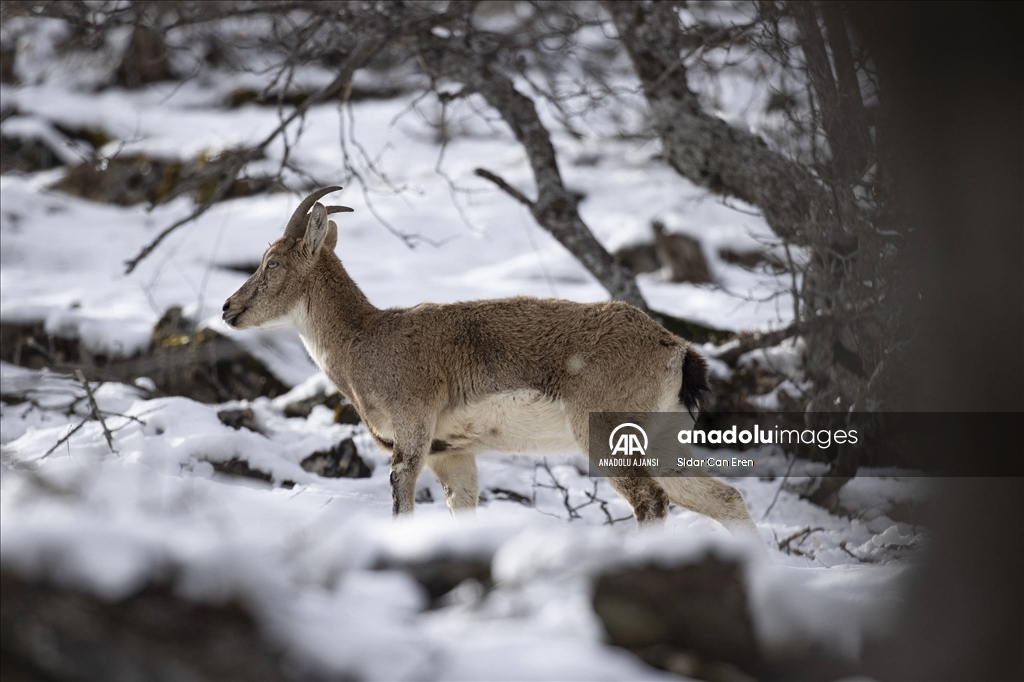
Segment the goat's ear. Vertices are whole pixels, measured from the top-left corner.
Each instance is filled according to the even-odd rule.
[[[329,227],[323,245],[323,249],[330,252],[334,252],[336,247],[338,234],[337,229],[337,224],[333,221],[329,221]]]
[[[315,203],[310,212],[304,237],[304,243],[308,253],[315,258],[328,237],[330,230],[330,226],[334,223],[328,220],[328,215],[325,207],[319,203]]]

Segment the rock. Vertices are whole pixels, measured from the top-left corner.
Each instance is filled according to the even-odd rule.
[[[668,270],[670,282],[681,282],[706,283],[712,281],[707,262],[699,242],[693,238],[680,234],[666,234],[664,223],[655,220],[652,224],[654,243],[643,243],[619,249],[614,255],[616,259],[631,269],[634,274],[656,272],[663,268]]]
[[[83,352],[77,339],[57,336],[46,333],[43,322],[25,323],[2,321],[0,325],[0,359],[16,365],[38,370],[47,367],[54,369],[81,362]]]
[[[155,326],[150,347],[142,354],[129,358],[113,358],[91,353],[79,343],[78,339],[47,334],[43,323],[18,323],[0,322],[0,359],[18,365],[35,369],[49,368],[55,371],[70,373],[79,368],[92,381],[119,381],[130,384],[138,377],[149,377],[156,385],[158,396],[177,395],[208,403],[219,403],[234,400],[251,400],[261,396],[274,397],[286,393],[288,388],[258,360],[252,357],[230,339],[208,329],[196,330],[193,321],[185,317],[179,307],[171,307]]]
[[[13,107],[7,107],[2,110],[2,128],[0,128],[0,173],[33,173],[58,167],[77,162],[80,157],[72,149],[72,142],[55,126],[46,120],[34,115],[22,115]]]
[[[466,580],[474,580],[483,586],[485,590],[493,586],[491,571],[491,561],[490,557],[466,556],[441,556],[422,561],[402,561],[389,559],[378,562],[375,568],[379,570],[399,570],[407,573],[424,587],[430,599],[431,608],[439,606],[443,597]]]
[[[745,251],[737,251],[729,248],[719,249],[719,256],[723,261],[740,266],[749,270],[755,270],[761,267],[767,268],[776,273],[786,272],[788,270],[787,266],[765,250]]]
[[[333,411],[335,416],[335,423],[350,424],[357,424],[361,421],[359,415],[354,406],[338,393],[327,394],[323,393],[287,404],[283,411],[286,416],[292,418],[298,417],[307,418],[315,406],[324,405]]]
[[[254,412],[251,408],[246,407],[242,408],[225,409],[217,412],[217,416],[222,423],[237,430],[244,428],[259,433],[264,433],[257,424]]]
[[[337,478],[366,478],[371,476],[372,470],[359,455],[352,439],[347,437],[337,445],[328,450],[315,452],[304,459],[301,463],[302,468],[307,471],[324,477]]]
[[[54,122],[53,127],[68,138],[88,145],[93,151],[97,151],[110,142],[114,141],[115,138],[102,129],[86,125],[80,126],[76,126]]]
[[[608,633],[610,643],[629,649],[651,664],[666,669],[676,653],[696,657],[700,664],[723,663],[742,668],[756,664],[759,654],[739,565],[709,555],[691,564],[670,568],[654,565],[620,568],[597,577],[592,605]]]
[[[69,168],[63,177],[53,185],[51,189],[96,202],[128,206],[146,202],[157,203],[175,187],[182,165],[180,161],[156,158],[141,154],[124,154],[108,159],[97,158],[85,161]]]
[[[700,244],[697,240],[682,234],[666,234],[664,224],[660,221],[653,221],[652,226],[655,238],[655,247],[659,262],[668,269],[670,282],[679,282],[707,283],[712,281],[707,262]]]
[[[36,138],[25,138],[3,135],[0,138],[0,174],[17,173],[32,173],[57,167],[64,165],[62,158],[46,141]]]
[[[169,159],[129,153],[107,159],[95,158],[70,167],[62,178],[50,188],[96,202],[128,206],[141,203],[158,204],[173,196],[188,192],[197,203],[208,201],[222,176],[220,156],[204,153],[191,160]],[[268,176],[246,177],[235,179],[223,198],[230,199],[283,190],[283,186],[275,179]]]
[[[171,584],[152,584],[124,599],[111,603],[83,590],[59,586],[44,581],[27,579],[6,570],[0,573],[0,676],[5,680],[116,680],[156,681],[193,679],[282,680],[295,678],[295,670],[286,670],[279,647],[265,639],[261,628],[249,608],[235,599],[219,605],[198,604],[182,599]]]
[[[272,477],[269,473],[256,469],[252,468],[248,462],[237,457],[224,461],[219,461],[205,460],[213,466],[214,470],[219,473],[253,479],[268,482],[272,482]],[[295,484],[293,483],[284,487],[291,487]]]
[[[655,246],[649,242],[636,245],[625,247],[615,252],[614,256],[618,261],[626,266],[635,274],[651,273],[660,270],[661,266]]]
[[[252,357],[231,340],[210,329],[195,330],[194,321],[184,316],[179,307],[171,307],[155,326],[150,347],[145,362],[147,371],[136,373],[151,377],[162,393],[189,397],[200,402],[217,403],[232,400],[251,400],[261,396],[273,397],[284,394],[289,389],[259,361]]]
[[[335,416],[335,422],[345,424],[358,424],[361,420],[359,415],[354,406],[346,400],[342,399],[341,404],[334,408]]]
[[[16,85],[18,81],[15,68],[17,53],[15,45],[16,41],[11,41],[0,48],[0,83],[14,85]]]

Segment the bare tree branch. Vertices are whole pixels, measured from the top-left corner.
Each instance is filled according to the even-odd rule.
[[[297,106],[293,112],[288,116],[256,147],[244,150],[236,150],[228,155],[222,177],[208,199],[187,216],[164,229],[133,258],[125,262],[126,268],[125,274],[129,274],[168,236],[183,225],[197,218],[208,210],[215,203],[224,197],[240,170],[249,162],[260,157],[268,146],[297,118],[303,115],[312,106],[338,96],[348,87],[355,71],[364,65],[384,44],[382,39],[360,42],[341,67],[337,76],[332,82]]]
[[[802,322],[796,322],[782,329],[774,331],[753,333],[737,341],[735,345],[726,346],[723,351],[713,357],[726,363],[733,367],[741,356],[751,351],[777,345],[786,339],[819,330],[823,327],[835,322],[834,318],[827,316],[819,316]]]
[[[538,195],[536,200],[527,204],[536,221],[558,240],[604,287],[613,298],[625,301],[647,311],[648,307],[631,272],[609,254],[593,235],[578,213],[579,196],[565,188],[549,133],[540,120],[533,100],[516,90],[510,77],[495,69],[486,55],[449,44],[430,44],[430,49],[421,50],[422,62],[436,75],[442,75],[461,82],[467,92],[475,92],[483,96],[511,128],[517,140],[523,145],[533,172]]]
[[[532,209],[534,203],[521,192],[495,173],[482,168],[478,168],[473,172],[477,176],[488,180],[494,184],[510,196],[518,201],[525,206]]]

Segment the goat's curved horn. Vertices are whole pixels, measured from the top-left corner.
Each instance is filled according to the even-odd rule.
[[[327,213],[330,214],[344,212],[354,212],[354,209],[346,206],[332,205],[326,207]]]
[[[327,194],[341,190],[341,186],[332,186],[317,190],[312,193],[302,200],[290,219],[284,233],[284,237],[300,238],[305,234],[306,222],[306,216],[309,210],[319,199]]]

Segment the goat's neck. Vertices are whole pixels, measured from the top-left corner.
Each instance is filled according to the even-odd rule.
[[[331,377],[331,369],[344,360],[336,355],[347,349],[353,339],[364,329],[372,315],[378,312],[347,273],[338,258],[332,254],[324,254],[315,271],[311,274],[305,297],[294,315],[294,322],[306,347],[316,364]]]

